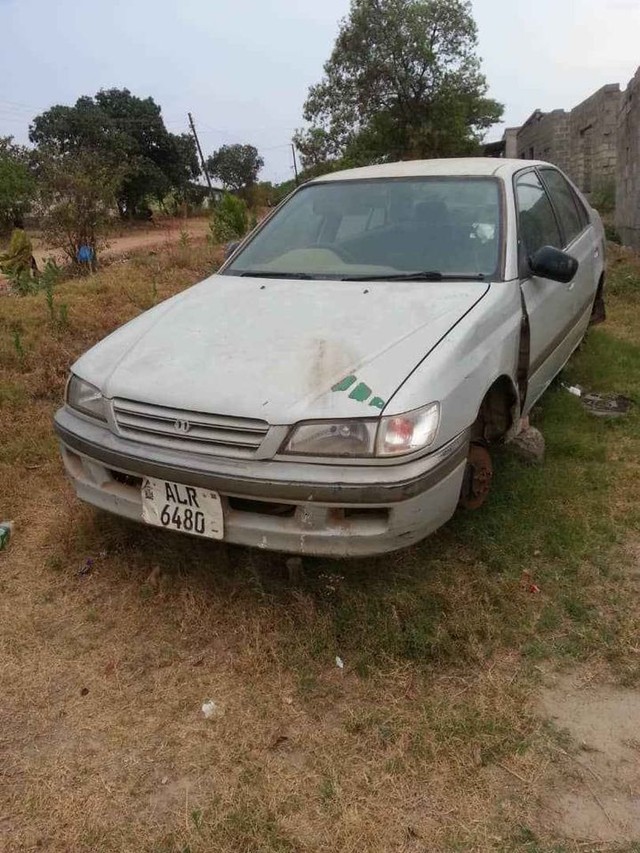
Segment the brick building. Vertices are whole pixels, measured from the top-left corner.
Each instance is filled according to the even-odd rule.
[[[536,110],[519,130],[517,136],[518,156],[523,159],[538,159],[552,162],[565,171],[586,194],[602,189],[615,183],[617,147],[617,124],[622,94],[618,83],[603,87],[569,112],[560,109],[547,113]]]
[[[570,137],[570,114],[560,108],[548,113],[536,109],[519,130],[516,137],[516,147],[519,159],[534,159],[552,162],[568,172],[569,171],[570,151],[569,143]]]
[[[586,194],[596,191],[605,191],[615,186],[616,172],[618,122],[622,95],[619,84],[615,84],[602,87],[570,112],[570,154],[568,174]]]
[[[616,226],[624,244],[640,249],[640,67],[621,98],[617,139],[616,220]]]
[[[558,109],[546,113],[536,109],[520,128],[507,128],[501,141],[485,145],[485,151],[488,156],[543,160],[551,162],[563,169],[586,194],[600,199],[615,197],[617,230],[625,244],[640,249],[640,67],[624,92],[618,84],[605,85],[570,111]]]

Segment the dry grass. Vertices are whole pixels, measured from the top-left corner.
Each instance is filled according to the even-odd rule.
[[[68,304],[69,325],[52,324],[43,296],[0,301],[0,516],[15,516],[18,528],[10,550],[0,557],[0,849],[196,853],[207,851],[529,851],[633,851],[632,841],[588,845],[589,839],[561,837],[544,810],[552,791],[566,782],[572,744],[537,712],[532,701],[546,673],[560,665],[579,665],[602,680],[635,686],[640,675],[637,645],[637,551],[629,535],[640,528],[636,499],[640,437],[638,412],[616,425],[588,418],[574,397],[552,390],[536,416],[547,437],[549,459],[544,469],[525,469],[506,453],[499,455],[497,493],[484,513],[459,517],[428,542],[392,558],[357,562],[311,561],[295,584],[290,583],[282,558],[156,532],[95,513],[76,502],[62,475],[50,424],[70,361],[113,327],[206,274],[215,262],[207,246],[180,248],[114,265],[89,280],[68,282],[56,289],[56,304]],[[570,380],[640,397],[640,314],[635,257],[615,255],[609,325],[592,333],[570,368]],[[209,698],[217,703],[219,713],[207,721],[200,707]],[[96,562],[88,573],[79,573],[89,556]]]

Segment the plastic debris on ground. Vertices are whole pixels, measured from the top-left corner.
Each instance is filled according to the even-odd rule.
[[[585,391],[585,389],[578,385],[572,386],[563,385],[565,389],[569,393],[580,398],[583,406],[591,415],[602,417],[619,417],[628,414],[633,405],[634,401],[626,396],[617,394],[599,394]]]
[[[83,564],[77,573],[80,577],[88,575],[92,570],[94,566],[94,560],[88,557]]]
[[[344,663],[342,659],[338,656],[336,656],[335,662],[337,667],[342,670],[344,670]]]
[[[13,522],[2,522],[0,525],[0,552],[7,547],[10,539],[13,532],[14,526]]]
[[[536,583],[535,584],[531,575],[528,571],[524,570],[521,576],[521,587],[531,594],[540,594],[541,590],[539,586]]]
[[[218,712],[218,708],[216,704],[213,700],[208,700],[202,704],[202,712],[205,718],[209,719],[215,716]]]
[[[583,394],[581,399],[583,405],[589,413],[596,416],[605,417],[619,417],[628,414],[633,404],[633,400],[622,395],[613,395]]]

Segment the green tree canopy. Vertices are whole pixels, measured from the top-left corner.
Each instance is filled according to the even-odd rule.
[[[20,218],[27,212],[35,191],[35,183],[29,167],[29,153],[24,147],[14,144],[12,137],[0,137],[0,229],[10,227],[15,219]]]
[[[206,161],[207,169],[210,175],[220,180],[225,188],[238,192],[253,186],[256,182],[259,173],[264,165],[264,161],[254,146],[250,145],[233,144],[223,146],[212,154]]]
[[[469,0],[351,0],[350,14],[342,23],[332,54],[324,67],[324,79],[310,89],[304,108],[304,119],[312,125],[295,136],[305,166],[317,166],[321,161],[342,158],[352,165],[391,160],[463,155],[476,151],[486,129],[501,118],[503,107],[487,96],[487,84],[477,54],[477,32]]]
[[[190,182],[200,174],[195,143],[188,134],[176,135],[168,132],[161,114],[161,109],[152,98],[139,98],[126,89],[100,90],[94,97],[84,96],[79,98],[74,106],[54,106],[34,119],[29,134],[31,141],[37,146],[64,155],[85,151],[97,151],[103,157],[117,160],[127,164],[115,196],[122,216],[136,216],[144,210],[148,198],[154,198],[161,202],[165,195],[173,189],[184,194]]]

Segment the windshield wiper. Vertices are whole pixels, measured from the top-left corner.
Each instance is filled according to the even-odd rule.
[[[263,271],[246,271],[241,273],[240,272],[240,277],[256,277],[265,278],[288,279],[299,279],[310,280],[314,277],[306,273],[279,272]]]
[[[484,281],[486,277],[483,273],[469,274],[454,274],[444,273],[437,271],[417,271],[408,273],[380,275],[358,276],[350,276],[344,277],[340,280],[347,281],[430,281],[434,282],[447,281]]]

